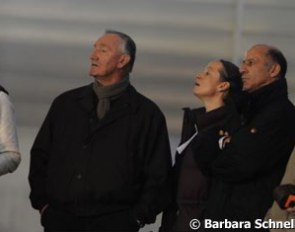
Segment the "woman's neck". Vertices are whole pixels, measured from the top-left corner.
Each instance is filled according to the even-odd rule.
[[[212,99],[208,100],[208,99],[203,100],[204,106],[206,110],[206,112],[208,112],[214,110],[223,106],[224,106],[225,103],[224,102],[222,99],[218,98],[219,99]]]

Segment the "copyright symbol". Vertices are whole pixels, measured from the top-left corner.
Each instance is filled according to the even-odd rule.
[[[196,230],[200,228],[201,224],[199,220],[197,219],[192,219],[189,224],[190,228],[194,230]]]

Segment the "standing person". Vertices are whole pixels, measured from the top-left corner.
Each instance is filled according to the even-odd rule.
[[[235,101],[241,96],[242,90],[242,82],[239,68],[231,62],[223,60],[216,60],[208,63],[202,72],[195,76],[194,95],[200,99],[204,105],[204,107],[192,110],[188,108],[184,108],[184,114],[182,132],[180,145],[177,149],[174,177],[175,181],[175,193],[176,191],[175,201],[163,215],[161,231],[166,232],[182,232],[193,231],[190,227],[190,220],[195,219],[202,220],[206,209],[206,204],[210,182],[201,172],[199,165],[195,162],[191,144],[197,144],[202,147],[219,141],[212,141],[208,133],[213,130],[223,130],[230,131],[240,126],[240,118],[236,108]],[[198,155],[198,150],[195,154]]]
[[[295,220],[295,207],[285,208],[287,209],[281,209],[277,201],[273,201],[275,202],[273,204],[266,215],[265,220],[282,221],[288,221]],[[284,175],[280,184],[283,185],[294,185],[291,187],[295,188],[295,174],[294,170],[295,162],[295,151],[294,149],[289,159]],[[276,229],[278,228],[274,228],[269,231],[274,232],[294,232],[295,228],[284,228]],[[283,200],[287,200],[287,198],[280,197],[282,198],[279,198]],[[274,199],[276,199],[275,196],[275,190],[274,193]]]
[[[133,40],[126,34],[115,31],[107,31],[95,42],[93,52],[90,57],[91,61],[90,76],[94,77],[94,83],[66,92],[55,99],[33,145],[31,152],[31,163],[29,177],[31,189],[30,199],[33,207],[41,212],[41,220],[46,232],[61,231],[137,231],[145,224],[154,223],[157,214],[161,211],[159,191],[165,185],[171,164],[171,156],[167,130],[164,116],[158,107],[151,101],[136,91],[129,81],[129,74],[132,70],[135,59],[136,46]]]
[[[7,91],[0,85],[0,175],[2,175],[15,171],[19,164],[21,160],[21,158],[19,150],[15,119],[14,108],[11,102]]]
[[[286,77],[287,63],[285,58],[280,50],[268,45],[261,44],[251,47],[246,53],[240,68],[243,82],[243,88],[249,95],[247,106],[245,113],[245,121],[239,130],[224,137],[219,141],[223,141],[223,149],[207,166],[210,176],[213,180],[210,190],[208,202],[208,206],[205,218],[217,221],[246,221],[251,223],[251,231],[267,231],[267,229],[260,228],[254,222],[258,219],[264,219],[265,214],[273,202],[272,193],[275,187],[279,184],[284,173],[286,165],[295,143],[295,108],[288,98]],[[200,161],[199,157],[207,157],[205,150],[202,155],[196,155],[196,159]],[[216,137],[220,136],[216,133]],[[226,231],[229,229],[222,229]]]

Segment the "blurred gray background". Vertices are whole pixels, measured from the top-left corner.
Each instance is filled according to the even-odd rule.
[[[295,18],[295,0],[289,0],[107,0],[0,0],[0,83],[7,88],[16,108],[19,139],[23,160],[18,170],[14,173],[1,177],[0,184],[0,232],[42,232],[38,213],[31,208],[28,200],[29,188],[27,180],[29,164],[29,151],[35,136],[44,118],[53,99],[59,94],[66,90],[90,83],[92,79],[88,76],[89,57],[94,41],[108,29],[120,30],[132,36],[137,43],[138,51],[137,58],[131,80],[138,90],[153,100],[161,107],[167,118],[173,154],[179,138],[182,113],[181,108],[185,106],[199,107],[200,103],[192,94],[194,75],[212,59],[224,58],[239,64],[245,50],[255,43],[266,43],[279,47],[285,54],[289,62],[288,78],[290,99],[295,103],[295,50],[294,46],[295,36],[294,24]],[[146,227],[140,231],[157,231],[161,215],[159,215],[157,223]]]

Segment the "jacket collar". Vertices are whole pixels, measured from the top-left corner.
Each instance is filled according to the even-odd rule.
[[[219,108],[211,111],[210,112],[206,112],[205,108],[203,107],[195,109],[185,108],[183,108],[184,112],[182,130],[181,139],[181,143],[189,139],[196,130],[201,131],[216,126],[216,124],[230,116],[235,112],[236,112],[233,107],[229,105],[225,105],[225,106]]]
[[[96,96],[93,90],[92,86],[93,82],[83,88],[75,97],[76,100],[80,107],[84,110],[88,112],[92,112],[96,107],[98,101]],[[138,107],[139,105],[138,98],[133,97],[137,94],[138,94],[134,87],[131,85],[129,85],[119,98],[118,100],[125,105],[128,105],[129,108],[130,106],[133,113],[134,113]]]
[[[103,119],[99,121],[95,120],[96,122],[92,128],[95,131],[109,124],[126,115],[130,114],[134,114],[139,106],[139,101],[137,96],[138,94],[133,86],[129,85],[119,98],[115,100],[115,107],[111,107],[110,111],[107,113]],[[75,97],[78,105],[91,117],[96,118],[96,106],[98,101],[91,84],[84,87],[80,93]]]
[[[285,78],[282,78],[267,85],[249,94],[249,102],[251,111],[260,109],[272,102],[286,98],[287,100],[288,96],[287,87],[287,83]]]
[[[105,125],[110,123],[126,115],[135,113],[139,105],[138,103],[138,99],[135,97],[136,91],[133,86],[129,85],[127,88],[118,99],[114,100],[115,101],[114,106],[109,110],[105,116],[101,121],[100,125]]]
[[[91,112],[95,109],[97,102],[97,97],[96,97],[92,87],[93,82],[83,88],[75,98],[77,102],[82,109],[87,112]]]

